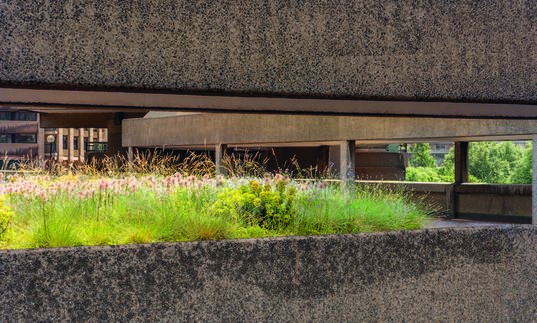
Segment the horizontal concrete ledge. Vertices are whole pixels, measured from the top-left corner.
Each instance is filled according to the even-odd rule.
[[[5,107],[18,106],[45,111],[48,108],[55,110],[64,105],[66,109],[93,109],[97,107],[119,109],[129,109],[136,108],[158,110],[171,110],[209,112],[251,112],[260,113],[265,112],[294,113],[375,115],[408,116],[468,117],[481,118],[537,118],[537,108],[533,105],[511,104],[435,102],[393,101],[378,101],[331,99],[258,97],[190,95],[172,94],[100,91],[77,91],[9,88],[0,88],[0,105]]]
[[[531,196],[532,190],[532,185],[514,184],[505,185],[499,184],[463,184],[455,186],[455,192],[460,193],[471,193],[484,194],[507,195]]]
[[[537,295],[537,226],[503,225],[475,228],[438,229],[355,235],[340,235],[165,244],[8,251],[0,251],[0,321],[300,321],[531,321],[535,318]]]
[[[203,113],[156,118],[146,118],[125,120],[123,126],[123,146],[142,147],[209,147],[216,144],[241,145],[279,145],[305,143],[326,143],[338,141],[356,140],[357,144],[386,142],[393,143],[402,143],[412,141],[466,141],[470,139],[481,140],[499,140],[506,136],[530,139],[537,128],[537,120],[526,119],[522,120],[431,118],[402,117],[392,118],[364,116],[332,116],[253,114],[207,114]]]
[[[419,191],[433,193],[443,193],[451,189],[455,185],[452,183],[447,183],[415,182],[391,181],[368,181],[360,180],[355,182],[358,184],[373,185],[377,185],[386,186],[394,188],[403,187],[407,190],[414,191]]]

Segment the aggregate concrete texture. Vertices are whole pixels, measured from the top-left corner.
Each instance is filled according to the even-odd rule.
[[[431,229],[418,231],[352,235],[344,235],[145,245],[10,251],[0,251],[0,321],[232,321],[319,322],[366,321],[468,321],[481,322],[510,321],[529,322],[537,319],[537,227],[522,225],[502,225],[484,227]]]
[[[183,0],[54,0],[14,0],[0,2],[0,86],[54,87],[61,88],[116,88],[140,91],[164,90],[176,93],[206,93],[252,95],[301,96],[456,101],[537,103],[537,9],[537,2],[532,0],[458,0],[454,1],[394,0],[318,0],[306,1],[258,0],[197,1]]]

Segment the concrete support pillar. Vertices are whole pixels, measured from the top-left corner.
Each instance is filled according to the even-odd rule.
[[[57,132],[56,145],[57,160],[60,161],[62,161],[63,155],[63,128],[58,128]]]
[[[533,153],[532,165],[533,175],[531,190],[531,224],[537,224],[537,134],[534,134],[532,143]]]
[[[75,129],[73,128],[69,128],[68,131],[68,161],[71,162],[74,160],[74,133]]]
[[[111,156],[121,154],[125,155],[127,153],[127,149],[122,147],[122,124],[118,125],[113,121],[116,121],[112,119],[108,121],[107,135],[108,149],[106,155]],[[102,138],[104,139],[104,134]]]
[[[469,156],[469,142],[455,142],[455,167],[454,171],[455,175],[455,183],[457,184],[464,183],[468,182],[469,176],[468,170]]]
[[[131,146],[130,145],[127,149],[127,155],[128,161],[129,163],[133,163],[134,159],[133,147]]]
[[[347,184],[355,181],[355,159],[356,153],[355,149],[356,149],[354,139],[349,141],[344,141],[340,143],[340,178],[343,184]]]
[[[38,127],[38,132],[36,140],[37,140],[38,148],[38,154],[37,159],[42,160],[46,159],[45,158],[45,141],[46,141],[44,128]]]
[[[451,217],[457,217],[458,199],[456,190],[458,185],[465,183],[469,181],[469,174],[468,170],[469,158],[469,142],[455,142],[455,146],[454,177],[454,184],[450,188],[449,196],[448,203],[448,212]]]
[[[216,175],[223,175],[223,176],[227,175],[227,173],[226,169],[223,164],[225,155],[226,155],[227,145],[225,144],[217,144],[215,148],[215,159],[216,171]]]
[[[78,160],[81,162],[83,162],[85,158],[85,154],[84,139],[85,135],[84,130],[84,128],[79,128],[78,145]]]
[[[329,166],[330,176],[331,178],[335,178],[336,174],[337,176],[341,170],[340,163],[340,146],[338,145],[336,146],[330,146],[329,149],[329,163],[328,168]]]

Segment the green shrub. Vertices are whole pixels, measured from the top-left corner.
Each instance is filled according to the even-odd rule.
[[[444,175],[439,172],[439,168],[435,167],[407,167],[406,172],[406,180],[414,182],[453,182],[453,176],[448,175]]]
[[[6,234],[12,223],[13,219],[13,212],[11,208],[7,205],[6,206],[5,201],[3,197],[1,197],[0,200],[0,240],[6,239],[5,238]]]
[[[296,192],[296,188],[288,185],[285,179],[278,177],[274,179],[274,184],[268,181],[263,185],[257,180],[250,180],[249,185],[243,185],[238,188],[231,188],[225,189],[219,194],[217,202],[213,205],[212,210],[215,214],[230,217],[252,226],[257,226],[271,230],[288,227],[293,221],[296,214],[296,203],[295,198]]]

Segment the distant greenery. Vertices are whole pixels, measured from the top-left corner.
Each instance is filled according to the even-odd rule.
[[[527,143],[526,146],[516,145],[511,142],[480,142],[476,143],[470,143],[469,152],[469,168],[470,182],[508,184],[512,183],[523,184],[530,184],[532,181],[532,150],[531,143]],[[427,164],[426,150],[425,148],[421,148],[418,157],[419,163],[413,162],[413,156],[408,163],[412,166],[407,168],[406,180],[410,181],[433,182],[450,182],[454,181],[454,149],[452,147],[446,156],[443,164],[437,167],[424,166],[416,167],[416,165],[422,165]]]
[[[431,151],[429,143],[418,143],[410,146],[410,150],[411,156],[409,160],[409,164],[411,167],[432,168],[436,166],[436,162],[435,158],[431,155]]]

